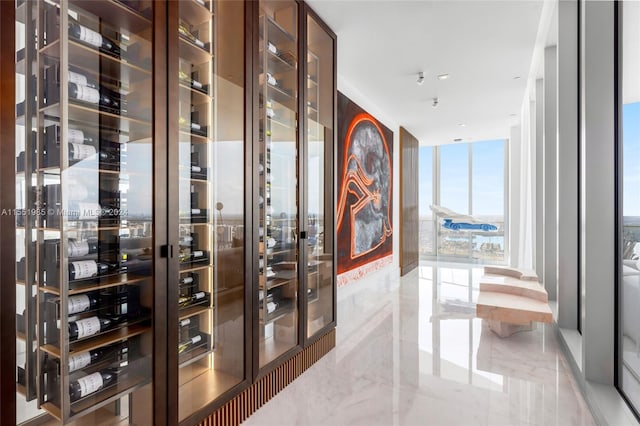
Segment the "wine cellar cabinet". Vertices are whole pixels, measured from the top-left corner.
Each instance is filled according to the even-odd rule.
[[[172,424],[195,425],[335,328],[335,185],[336,37],[303,2],[292,0],[239,1],[235,0],[14,0],[15,68],[5,78],[15,78],[15,155],[0,158],[1,166],[15,171],[15,200],[10,200],[15,221],[15,282],[1,282],[15,290],[15,301],[2,299],[3,311],[15,311],[15,355],[8,367],[15,370],[16,424]],[[2,393],[3,402],[14,399]]]

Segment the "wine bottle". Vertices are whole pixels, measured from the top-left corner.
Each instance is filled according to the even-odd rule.
[[[201,48],[207,50],[207,46],[204,42],[200,40],[188,29],[186,24],[184,22],[180,22],[179,25],[179,29],[178,27],[179,34],[188,40],[192,43]]]
[[[196,262],[198,261],[205,260],[207,257],[208,252],[201,250],[197,250],[189,252],[184,252],[179,254],[179,262],[182,263]]]
[[[181,81],[186,84],[193,88],[203,92],[208,93],[208,86],[203,84],[196,80],[192,78],[186,73],[180,69],[179,73],[179,77]]]
[[[106,108],[110,112],[117,114],[124,112],[126,113],[126,108],[121,95],[117,93],[100,86],[100,88],[94,88],[87,86],[83,86],[69,81],[69,97],[91,104]]]
[[[266,114],[268,118],[272,118],[271,119],[275,117],[275,111],[271,108],[268,107],[266,110]]]
[[[182,277],[179,280],[179,286],[185,286],[193,284],[197,282],[197,275],[190,274]]]
[[[71,315],[95,309],[99,306],[99,300],[97,292],[90,292],[84,294],[71,296],[67,298],[68,304],[68,315]]]
[[[94,260],[85,260],[83,261],[75,261],[69,263],[69,279],[70,281],[95,277],[119,271],[119,265],[115,263],[107,263]]]
[[[67,142],[77,144],[86,144],[91,145],[96,143],[98,139],[81,129],[73,129],[69,128],[67,132]],[[59,127],[57,133],[58,139],[59,137]],[[57,141],[59,144],[59,138]]]
[[[92,88],[96,89],[98,88],[98,84],[96,80],[90,77],[83,73],[70,70],[68,70],[68,81],[74,83],[78,85]]]
[[[206,296],[206,292],[200,291],[201,292],[197,292],[192,295],[188,296],[183,296],[179,297],[178,303],[181,308],[196,304],[201,302],[205,300]]]
[[[99,317],[96,316],[69,322],[68,329],[69,327],[69,337],[70,341],[74,341],[80,339],[91,336],[109,329],[116,325],[117,323],[115,319]]]
[[[186,246],[190,247],[191,245],[192,247],[194,240],[194,238],[191,234],[190,236],[186,236],[180,237],[179,242],[179,246],[185,247]]]
[[[97,190],[93,188],[89,188],[83,184],[72,182],[67,187],[70,201],[99,200],[102,204],[113,205],[118,205],[121,198],[124,198],[122,193],[118,191],[113,191],[101,188]]]
[[[191,165],[191,179],[197,179],[206,180],[208,175],[208,171],[207,168],[204,168],[197,165]]]
[[[193,122],[188,122],[183,116],[179,117],[179,126],[184,129],[188,129],[193,133],[200,135],[206,135],[206,126],[204,127],[197,123]]]
[[[277,86],[278,83],[276,79],[271,73],[267,73],[266,76],[266,80],[269,85],[273,86]]]
[[[97,253],[99,252],[103,254],[118,252],[119,250],[119,246],[117,238],[112,236],[112,237],[106,240],[99,240],[96,238],[91,238],[83,240],[69,239],[68,244],[68,257],[79,257]]]
[[[202,336],[199,334],[186,340],[180,343],[179,344],[178,349],[178,353],[181,354],[185,352],[202,341]]]
[[[86,367],[92,364],[95,364],[107,360],[112,360],[121,359],[127,356],[129,349],[128,342],[124,342],[102,347],[97,349],[70,356],[68,362],[70,373]]]
[[[69,18],[69,35],[78,41],[84,44],[98,49],[102,52],[119,59],[121,54],[120,47],[112,40],[95,31],[88,28]]]
[[[71,402],[74,402],[91,394],[95,393],[104,388],[112,385],[117,382],[118,373],[118,369],[108,368],[92,374],[82,377],[77,380],[70,382],[69,388]]]

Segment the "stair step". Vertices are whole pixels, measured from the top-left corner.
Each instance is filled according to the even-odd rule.
[[[480,291],[476,307],[476,315],[480,318],[495,321],[501,321],[513,324],[527,324],[532,321],[549,323],[553,321],[553,315],[548,303],[526,297],[496,292]]]
[[[546,290],[537,282],[518,279],[510,276],[489,274],[481,277],[480,282],[480,290],[484,291],[509,294],[526,297],[544,302],[548,302],[548,295]]]

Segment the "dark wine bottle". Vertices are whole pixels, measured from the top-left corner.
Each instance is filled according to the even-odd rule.
[[[112,40],[95,31],[84,26],[75,21],[70,18],[69,23],[69,35],[81,43],[97,48],[102,52],[114,57],[120,58],[121,52],[120,47]]]
[[[180,343],[179,344],[178,349],[178,353],[181,354],[187,351],[197,344],[202,341],[202,336],[199,334],[186,340]]]
[[[118,369],[110,368],[79,378],[80,379],[70,382],[69,388],[71,402],[74,402],[80,399],[96,392],[106,387],[109,387],[117,382],[118,373]]]
[[[99,306],[99,300],[97,292],[89,292],[84,294],[76,295],[68,297],[68,315],[71,315],[95,309]]]
[[[201,250],[197,250],[189,252],[183,252],[179,254],[179,262],[184,263],[195,262],[203,260],[207,258],[208,252]]]
[[[68,249],[67,251],[68,257],[77,257],[84,256],[98,252],[99,244],[97,239],[78,240],[74,239],[69,239],[68,244]]]
[[[67,132],[67,142],[71,143],[92,145],[97,143],[97,138],[89,133],[81,129],[73,129],[69,128]],[[59,128],[56,134],[59,139]],[[57,140],[58,144],[61,141]]]
[[[69,191],[69,200],[74,201],[94,200],[99,201],[103,204],[111,205],[118,204],[123,194],[117,191],[113,191],[101,188],[97,189],[88,187],[79,183],[70,183],[67,187]]]
[[[197,280],[196,276],[192,274],[186,276],[183,276],[181,279],[180,277],[179,284],[181,286],[185,286],[193,284],[198,281]]]
[[[91,336],[109,329],[116,325],[117,323],[115,319],[93,316],[88,318],[78,320],[69,322],[68,329],[69,327],[69,337],[70,341],[74,341],[80,339]]]
[[[208,50],[208,44],[198,39],[195,34],[192,33],[184,22],[180,22],[178,30],[180,35],[188,40],[195,45],[203,49]]]
[[[116,263],[111,263],[101,262],[94,260],[85,260],[81,261],[69,262],[69,279],[70,281],[95,277],[119,271],[119,265]]]
[[[179,242],[179,246],[184,247],[191,247],[194,243],[194,238],[193,234],[189,236],[184,236],[180,237]]]
[[[109,111],[119,114],[122,111],[126,112],[126,110],[121,95],[100,86],[100,88],[94,88],[87,86],[83,86],[69,81],[69,97],[91,104],[97,105],[108,108]]]
[[[205,93],[208,93],[208,85],[202,83],[192,78],[186,73],[180,69],[179,73],[179,77],[183,84],[190,86],[192,88]]]
[[[196,304],[202,302],[206,297],[207,293],[202,291],[198,292],[197,292],[192,295],[183,296],[179,297],[178,303],[181,308]]]
[[[112,360],[121,359],[127,356],[129,348],[128,346],[128,342],[124,342],[102,347],[97,349],[70,356],[68,361],[69,369],[69,373],[86,367],[92,364],[95,364],[107,360]]]
[[[79,257],[97,253],[113,253],[118,251],[119,245],[115,242],[102,241],[97,239],[77,240],[73,239],[69,239],[68,244],[68,257]]]
[[[96,80],[80,72],[70,70],[68,72],[68,81],[74,83],[78,85],[98,89],[98,84]]]

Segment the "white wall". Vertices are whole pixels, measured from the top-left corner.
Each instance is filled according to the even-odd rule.
[[[400,248],[399,241],[400,234],[399,229],[400,218],[399,201],[400,186],[399,159],[400,155],[399,146],[399,128],[401,124],[391,119],[389,113],[385,111],[383,106],[378,104],[356,88],[353,84],[338,74],[338,90],[369,113],[387,127],[393,131],[393,218],[393,260],[392,264],[384,268],[385,271],[399,274],[399,252]]]

